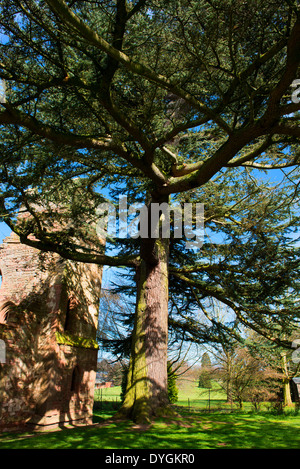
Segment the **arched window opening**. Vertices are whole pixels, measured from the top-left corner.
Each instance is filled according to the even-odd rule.
[[[0,307],[0,324],[8,324],[12,325],[14,315],[12,314],[14,311],[14,305],[12,302],[8,301],[6,302],[1,304]]]
[[[0,324],[6,324],[8,318],[7,317],[7,311],[0,306]]]
[[[81,377],[80,369],[78,365],[76,365],[74,369],[73,368],[71,383],[71,392],[76,393],[78,393],[79,392]]]
[[[67,301],[65,312],[65,318],[64,331],[67,332],[74,332],[73,328],[76,328],[76,321],[77,315],[78,301],[76,297],[72,294],[73,295],[70,295]]]
[[[66,331],[70,330],[71,320],[71,310],[70,306],[71,304],[71,299],[69,298],[67,302],[66,310],[65,321],[64,327],[64,331]]]

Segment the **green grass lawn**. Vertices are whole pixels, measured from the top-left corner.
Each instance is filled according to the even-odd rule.
[[[55,449],[192,449],[283,449],[300,449],[300,415],[285,415],[275,416],[270,414],[232,413],[225,414],[217,413],[189,412],[181,408],[181,418],[176,419],[157,419],[148,427],[137,426],[131,422],[104,420],[109,416],[108,412],[98,411],[95,416],[95,421],[99,421],[94,426],[63,429],[45,433],[31,434],[6,434],[2,436],[0,443],[0,449],[42,449],[46,448]]]
[[[104,389],[95,396],[98,402],[94,416],[94,425],[87,427],[68,427],[43,433],[29,433],[25,434],[7,433],[0,436],[0,449],[116,449],[218,449],[300,449],[300,415],[293,411],[277,415],[270,412],[262,412],[258,413],[250,412],[250,406],[246,407],[247,412],[225,412],[221,410],[208,411],[208,391],[197,388],[195,384],[187,384],[180,387],[179,398],[176,408],[179,414],[178,418],[164,418],[157,419],[149,426],[139,426],[129,421],[115,421],[111,419],[116,410],[116,403],[119,399],[120,387]],[[226,408],[224,393],[216,385],[210,392],[210,409]]]

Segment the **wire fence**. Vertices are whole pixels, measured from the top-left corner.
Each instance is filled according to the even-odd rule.
[[[174,408],[178,410],[178,412],[185,410],[192,412],[203,412],[207,413],[212,412],[218,412],[227,413],[243,411],[264,411],[278,413],[283,412],[283,408],[282,401],[253,403],[254,402],[243,402],[242,404],[234,401],[229,402],[216,391],[210,389],[203,391],[198,391],[196,397],[193,392],[191,397],[188,397],[185,392],[181,396],[179,392],[179,398],[177,402],[173,404]],[[116,410],[121,406],[120,387],[110,388],[95,389],[94,400],[94,410],[101,410],[105,409]],[[295,411],[299,411],[299,406],[295,406]]]
[[[199,396],[188,397],[179,395],[178,402],[174,403],[174,407],[179,408],[184,408],[190,411],[204,411],[208,412],[217,411],[233,411],[237,409],[237,407],[233,402],[229,403],[224,399],[216,398],[216,393],[212,392],[209,390],[203,394],[199,393]],[[121,405],[120,388],[116,387],[117,388],[103,388],[95,390],[94,399],[94,409],[101,409],[108,406],[113,408],[117,408]]]
[[[94,398],[94,409],[99,409],[101,410],[104,406],[106,407],[108,406],[114,409],[117,409],[121,404],[120,389],[119,387],[117,388],[107,388],[95,389]]]

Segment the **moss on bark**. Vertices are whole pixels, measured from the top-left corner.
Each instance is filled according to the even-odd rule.
[[[118,415],[130,418],[139,423],[149,422],[152,416],[157,414],[160,408],[165,409],[168,404],[167,375],[167,344],[168,322],[168,240],[156,240],[155,247],[158,260],[157,265],[153,266],[142,260],[138,271],[136,311],[131,356],[127,380],[127,386],[124,401]]]

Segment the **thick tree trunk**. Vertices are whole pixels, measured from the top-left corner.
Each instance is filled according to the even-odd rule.
[[[138,422],[148,421],[169,403],[167,389],[167,350],[168,328],[168,259],[169,239],[157,239],[152,242],[152,249],[149,240],[141,240],[144,244],[141,252],[149,248],[155,255],[156,262],[150,257],[144,254],[137,273],[137,299],[131,355],[124,402],[120,412],[124,416],[128,417]]]
[[[289,385],[290,379],[288,371],[287,359],[286,352],[283,352],[281,355],[282,365],[282,369],[284,377],[283,378],[283,405],[289,407],[293,405],[291,396],[290,383]]]
[[[289,407],[293,406],[292,400],[291,396],[290,385],[289,379],[284,379],[283,382],[283,404],[285,407]]]
[[[232,368],[230,360],[230,354],[227,354],[227,377],[226,386],[227,402],[231,404],[232,404],[233,400],[232,391]]]

